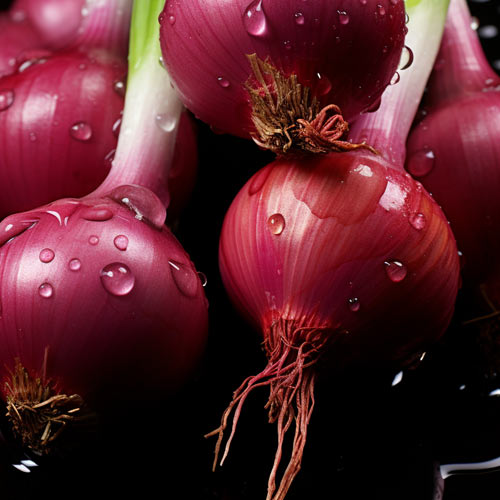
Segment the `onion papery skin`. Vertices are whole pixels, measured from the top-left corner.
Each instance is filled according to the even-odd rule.
[[[85,51],[59,52],[30,58],[27,53],[27,62],[20,65],[16,73],[0,79],[0,92],[11,94],[11,104],[0,112],[0,217],[30,209],[64,197],[80,197],[90,192],[102,182],[109,171],[113,151],[116,147],[123,102],[124,83],[127,71],[126,62],[99,49]]]
[[[251,118],[250,98],[244,85],[253,75],[247,55],[254,54],[263,61],[268,59],[284,76],[297,75],[299,83],[310,88],[322,107],[333,103],[339,106],[345,119],[350,120],[372,106],[379,98],[397,69],[405,38],[404,1],[370,0],[364,5],[358,0],[339,1],[321,0],[310,2],[295,0],[285,2],[236,0],[230,2],[218,0],[168,0],[160,17],[160,38],[164,62],[184,104],[200,119],[219,131],[247,138],[256,133]],[[248,32],[246,26],[248,22],[254,23]]]
[[[355,363],[367,365],[404,360],[417,351],[424,349],[442,335],[450,321],[458,288],[459,264],[455,240],[439,207],[418,182],[373,154],[351,152],[306,159],[277,160],[254,175],[239,193],[230,207],[224,222],[220,243],[220,269],[227,292],[238,308],[266,336],[273,324],[280,320],[293,321],[299,326],[328,327],[335,337],[334,353],[335,369]],[[283,216],[284,228],[280,234],[272,234],[269,218],[277,214]],[[396,273],[396,282],[389,278],[389,264],[400,263],[401,274]]]
[[[40,42],[39,35],[29,21],[21,15],[21,17],[12,16],[11,12],[0,12],[0,77],[14,72],[16,68],[16,59],[19,53],[27,49],[31,49],[39,46]]]
[[[166,209],[149,190],[128,186],[105,198],[64,199],[28,212],[12,215],[0,224],[0,258],[0,361],[3,398],[8,398],[7,382],[18,360],[31,376],[47,379],[59,393],[80,395],[93,411],[101,413],[116,409],[125,402],[128,406],[148,401],[153,402],[178,389],[192,373],[203,351],[207,333],[207,303],[201,281],[188,256],[172,233],[162,223]],[[116,199],[130,199],[138,210],[132,211]],[[143,220],[137,220],[142,206]]]

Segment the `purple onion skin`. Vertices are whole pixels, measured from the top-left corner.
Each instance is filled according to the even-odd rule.
[[[160,17],[160,38],[164,61],[184,104],[200,119],[220,131],[246,137],[254,132],[248,93],[243,85],[253,75],[246,55],[256,53],[261,60],[269,59],[284,75],[297,74],[299,83],[309,87],[323,106],[333,103],[339,105],[345,119],[350,120],[376,103],[393,76],[399,62],[406,30],[405,24],[404,3],[385,0],[370,0],[364,5],[358,0],[317,0],[309,2],[294,0],[283,2],[263,0],[261,9],[252,17],[260,19],[256,35],[245,27],[248,14],[255,11],[259,0],[234,0],[230,2],[218,0],[168,0]]]
[[[90,192],[103,181],[110,168],[110,158],[117,142],[117,124],[123,108],[123,87],[116,88],[117,82],[124,82],[127,69],[124,61],[100,50],[85,52],[74,51],[56,53],[35,59],[32,64],[21,64],[16,73],[0,79],[0,93],[11,93],[11,104],[0,112],[0,217],[30,209],[64,197],[80,197]]]
[[[7,380],[17,357],[30,374],[40,377],[45,353],[48,348],[46,375],[62,393],[81,395],[94,410],[112,407],[122,400],[131,402],[157,398],[179,387],[192,372],[204,348],[207,331],[207,303],[200,279],[188,256],[171,232],[161,223],[166,212],[158,199],[143,188],[126,187],[117,195],[95,199],[64,199],[28,212],[12,215],[0,223],[0,362],[2,383]],[[139,209],[143,208],[144,220],[138,220],[136,213],[114,199],[129,197]]]
[[[255,174],[239,192],[229,209],[224,222],[220,243],[220,268],[226,290],[238,309],[266,338],[273,323],[284,320],[294,322],[296,326],[323,328],[334,342],[331,349],[332,363],[328,366],[333,371],[352,365],[379,366],[385,363],[399,364],[420,350],[424,350],[441,337],[450,322],[458,289],[459,263],[455,241],[443,213],[425,190],[407,174],[381,158],[368,153],[354,152],[316,156],[307,160],[279,159]],[[283,225],[273,232],[270,217],[281,214]]]

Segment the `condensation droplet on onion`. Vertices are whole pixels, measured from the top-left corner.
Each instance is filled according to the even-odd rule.
[[[1,246],[15,238],[36,225],[37,221],[33,220],[23,220],[21,219],[7,224],[0,233],[0,246]]]
[[[167,114],[157,114],[155,118],[157,126],[162,130],[167,133],[171,132],[175,129],[177,122],[177,118],[174,116]]]
[[[277,213],[270,216],[267,221],[267,224],[270,231],[273,235],[281,235],[283,231],[285,228],[285,220],[282,214]]]
[[[44,283],[43,283],[39,286],[38,291],[39,295],[43,298],[50,298],[54,295],[54,290],[51,284],[46,282]]]
[[[114,244],[117,249],[121,251],[123,251],[127,250],[128,245],[129,241],[127,236],[123,235],[119,235],[114,238]]]
[[[223,77],[217,77],[217,81],[220,86],[224,88],[228,88],[230,86],[230,82],[226,79]]]
[[[85,142],[91,139],[92,135],[92,130],[91,126],[87,123],[83,121],[75,123],[71,126],[70,131],[70,135],[75,139],[79,141]]]
[[[112,131],[116,138],[117,137],[119,136],[119,134],[122,120],[120,116],[114,123],[112,127]]]
[[[199,281],[200,281],[198,274],[194,272],[191,266],[183,264],[174,260],[169,260],[168,262],[170,266],[172,277],[175,284],[181,293],[186,296],[191,298],[197,295]]]
[[[305,24],[305,18],[302,12],[297,12],[294,14],[295,22],[296,24],[300,26]]]
[[[418,177],[422,177],[428,174],[433,169],[435,161],[435,156],[433,151],[428,148],[424,148],[415,152],[409,156],[408,163],[408,170],[413,176]]]
[[[15,95],[13,90],[9,89],[3,89],[5,90],[0,90],[0,111],[4,111],[6,110],[13,104]]]
[[[356,312],[359,311],[360,307],[360,303],[358,297],[348,298],[348,304],[349,308],[352,312]]]
[[[114,82],[113,87],[114,90],[118,95],[123,96],[125,95],[125,84],[123,81],[119,80],[119,81]]]
[[[89,244],[90,244],[94,246],[98,244],[99,242],[99,237],[95,235],[91,235],[88,240]]]
[[[79,259],[75,258],[73,259],[71,259],[68,264],[68,268],[72,271],[79,271],[81,268],[81,262]]]
[[[325,75],[321,75],[319,72],[315,74],[317,79],[316,91],[319,96],[322,96],[327,94],[331,91],[332,87],[332,85],[329,79]]]
[[[123,296],[129,294],[135,286],[135,278],[128,266],[122,263],[116,262],[107,265],[101,270],[100,275],[101,282],[105,290],[111,294],[117,296]]]
[[[401,55],[400,61],[398,66],[398,70],[404,70],[409,68],[413,62],[414,58],[413,52],[408,46],[404,46]]]
[[[346,11],[341,10],[337,10],[339,20],[340,24],[344,25],[348,24],[350,20],[349,16]]]
[[[426,218],[424,214],[422,213],[418,213],[410,215],[409,220],[410,223],[412,227],[419,231],[423,229],[426,225]]]
[[[55,255],[54,251],[49,248],[45,248],[40,252],[39,257],[40,261],[44,263],[49,263],[54,259]]]
[[[394,85],[398,83],[400,80],[400,76],[398,72],[396,71],[393,76],[390,82],[390,85]]]
[[[400,282],[406,277],[407,273],[407,269],[405,265],[399,261],[395,260],[389,261],[384,261],[385,270],[387,275],[391,281],[396,282]]]
[[[250,35],[255,36],[261,36],[265,34],[267,29],[267,23],[265,14],[262,5],[262,0],[253,0],[247,7],[243,15],[243,22],[246,30]]]

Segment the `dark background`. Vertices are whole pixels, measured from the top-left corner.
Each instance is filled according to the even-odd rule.
[[[154,497],[211,500],[245,500],[264,499],[276,441],[274,427],[268,424],[265,409],[266,391],[256,391],[247,402],[226,465],[211,473],[214,439],[205,439],[202,435],[218,426],[221,413],[244,378],[261,370],[266,365],[259,338],[234,311],[223,289],[217,267],[218,238],[224,215],[233,198],[253,172],[272,160],[272,156],[261,151],[251,142],[216,134],[199,122],[199,175],[191,203],[184,212],[176,233],[198,269],[207,276],[206,294],[210,302],[210,332],[206,355],[198,371],[180,393],[162,404],[145,408],[123,408],[103,423],[101,434],[77,452],[41,458],[23,450],[15,443],[0,415],[0,497],[32,498],[46,494],[53,498],[69,498],[76,495],[149,498]],[[318,383],[316,408],[311,423],[302,468],[288,495],[289,500],[312,498],[347,500],[362,498],[434,500],[435,472],[440,463],[477,462],[500,457],[500,397],[488,396],[491,391],[500,387],[500,380],[484,355],[473,332],[460,327],[457,317],[445,337],[416,369],[406,372],[401,383],[392,388],[393,372],[347,373],[339,380]],[[500,493],[500,471],[480,474],[460,474],[445,480],[444,500],[498,500]],[[468,3],[480,26],[480,32],[487,25],[500,26],[500,4],[498,0],[472,1]],[[500,37],[481,37],[491,64],[500,72]],[[12,466],[28,458],[38,465],[29,467],[30,472],[22,472]],[[467,309],[467,297],[460,296],[457,309],[461,314]]]

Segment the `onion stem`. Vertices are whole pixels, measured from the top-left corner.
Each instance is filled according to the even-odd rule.
[[[160,0],[134,2],[131,25],[129,55],[129,68],[124,110],[117,148],[110,173],[93,195],[102,195],[118,186],[125,184],[134,184],[148,188],[158,196],[164,205],[168,205],[169,198],[167,182],[168,173],[171,166],[180,116],[183,107],[170,83],[168,73],[161,64],[159,38],[159,28],[158,17],[163,7],[164,1]]]
[[[406,7],[409,20],[405,44],[412,51],[414,62],[406,69],[398,71],[400,78],[397,83],[387,88],[382,96],[382,101],[378,110],[371,113],[366,113],[353,123],[349,137],[352,143],[365,142],[382,154],[387,160],[403,168],[405,155],[405,147],[406,139],[417,111],[428,79],[433,67],[440,46],[448,8],[449,0],[407,0]]]

